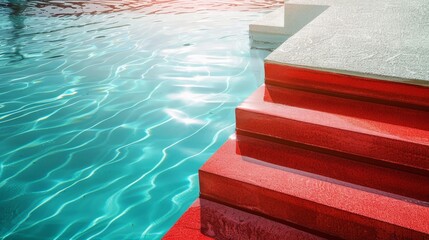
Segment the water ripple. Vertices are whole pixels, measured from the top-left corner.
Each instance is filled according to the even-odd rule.
[[[249,50],[248,24],[282,1],[249,0],[231,1],[224,0],[194,1],[184,0],[132,1],[27,1],[27,5],[0,0],[0,197],[0,239],[160,239],[198,195],[198,169],[234,131],[234,108],[263,82],[263,58],[269,53],[258,50]]]
[[[270,9],[283,3],[283,0],[237,0],[233,1],[223,0],[208,0],[197,2],[186,0],[160,0],[150,1],[128,0],[127,1],[113,0],[71,1],[66,2],[53,0],[41,0],[37,1],[32,1],[28,4],[19,8],[8,2],[0,2],[0,7],[12,8],[13,10],[30,15],[59,16],[76,16],[89,15],[135,11],[147,14],[176,14],[193,13],[197,11],[218,10],[228,10],[232,9],[240,11],[251,11],[260,10],[266,8]]]

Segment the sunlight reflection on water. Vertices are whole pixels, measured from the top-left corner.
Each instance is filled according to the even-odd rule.
[[[198,196],[197,170],[234,131],[234,108],[263,82],[263,59],[269,52],[249,49],[248,24],[276,5],[278,1],[191,1],[23,1],[19,4],[0,0],[0,197],[0,238],[15,239],[159,239]]]

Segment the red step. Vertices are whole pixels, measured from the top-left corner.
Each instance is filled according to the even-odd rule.
[[[419,204],[405,201],[398,196],[394,198],[389,194],[385,195],[384,192],[367,191],[359,187],[317,175],[283,167],[236,154],[236,143],[233,139],[224,144],[199,171],[201,197],[263,216],[268,216],[272,219],[291,225],[302,226],[315,232],[319,232],[345,239],[429,239],[429,207]]]
[[[197,199],[166,234],[163,238],[165,240],[206,240],[215,239],[219,240],[238,239],[254,239],[275,240],[282,239],[305,240],[319,240],[326,239],[275,221],[256,215],[230,207],[204,199]]]
[[[237,131],[237,152],[241,155],[257,159],[278,165],[324,176],[342,181],[404,196],[422,201],[429,202],[429,175],[421,175],[395,169],[382,167],[362,162],[313,151],[284,144],[278,139],[257,135],[249,135],[247,136]]]
[[[384,79],[381,77],[377,79],[366,77],[348,75],[339,73],[315,70],[301,67],[265,62],[265,83],[268,84],[289,88],[321,93],[328,95],[333,95],[342,97],[382,103],[389,105],[394,105],[409,108],[424,109],[429,110],[429,90],[428,86],[422,86],[403,83],[404,79]]]
[[[308,109],[340,115],[380,122],[420,129],[429,130],[429,111],[424,111],[387,105],[344,98],[315,93],[293,89],[284,88],[270,85],[265,85],[264,100],[270,102],[296,107]]]
[[[266,218],[253,214],[230,207],[205,199],[200,199],[201,205],[201,231],[205,234],[219,240],[238,239],[254,239],[275,240],[282,239],[307,240],[326,239],[295,228]]]
[[[265,86],[262,86],[250,97],[236,109],[236,123],[237,131],[268,136],[284,140],[286,144],[299,145],[304,148],[309,148],[315,151],[323,152],[377,165],[411,172],[425,176],[429,176],[429,134],[428,130],[393,124],[385,122],[333,113],[273,103],[264,101]]]

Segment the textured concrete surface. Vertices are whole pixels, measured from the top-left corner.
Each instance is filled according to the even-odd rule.
[[[260,19],[254,23],[249,25],[249,28],[250,32],[270,33],[274,34],[278,34],[282,35],[286,34],[284,27],[284,7],[281,7],[267,14]]]
[[[396,81],[425,86],[429,86],[429,5],[426,0],[411,0],[407,1],[393,0],[374,1],[370,0],[289,0],[284,8],[296,4],[327,6],[329,7],[303,27],[270,55],[267,57],[266,61],[315,69],[342,73],[360,76],[366,76],[384,80]]]

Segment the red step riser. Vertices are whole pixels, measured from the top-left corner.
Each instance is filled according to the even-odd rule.
[[[315,149],[322,149],[334,155],[348,155],[349,158],[398,169],[424,175],[429,175],[429,131],[406,127],[346,116],[276,104],[263,101],[264,90],[265,86],[261,86],[258,90],[236,109],[236,126],[237,130],[279,138],[287,141],[304,144]]]
[[[249,213],[204,199],[200,199],[201,205],[201,231],[205,234],[219,240],[238,239],[255,239],[274,240],[283,239],[306,240],[317,240],[326,239],[306,232],[266,218]]]
[[[346,182],[376,189],[420,200],[429,202],[429,176],[418,175],[407,172],[394,169],[381,167],[361,162],[307,150],[282,143],[279,139],[268,138],[243,132],[237,132],[237,154],[254,158],[263,161],[286,167],[291,168],[324,176]]]
[[[330,151],[335,155],[337,151],[341,154],[350,154],[354,159],[356,155],[364,158],[373,159],[372,164],[384,165],[421,174],[429,174],[429,147],[406,142],[378,137],[370,135],[353,132],[337,128],[296,121],[289,119],[281,118],[238,108],[236,111],[237,116],[236,125],[237,130],[270,136],[294,142],[301,143],[318,148],[326,149]],[[417,160],[410,163],[410,159]],[[362,159],[362,161],[371,161],[366,159]]]
[[[398,125],[416,128],[420,129],[429,130],[429,111],[424,111],[381,104],[350,99],[309,92],[293,89],[284,88],[270,85],[265,85],[264,101],[313,110],[364,119]]]
[[[365,239],[429,239],[427,235],[394,226],[356,215],[320,205],[290,196],[284,196],[278,193],[261,188],[217,176],[204,173],[200,173],[201,196],[210,199],[215,199],[229,205],[233,205],[248,211],[253,211],[258,214],[265,215],[276,218],[280,221],[287,221],[319,231],[323,231],[328,234],[334,235],[344,239],[354,239],[358,240]],[[238,201],[236,195],[240,195],[239,199]]]
[[[260,164],[254,160],[235,154],[235,141],[228,141],[199,171],[201,197],[258,214],[301,226],[330,235],[346,239],[429,239],[429,227],[424,221],[429,218],[429,211],[427,207],[421,206],[381,195],[356,189],[304,175],[284,169],[280,169]]]
[[[342,74],[315,70],[266,62],[265,65],[265,83],[268,84],[317,92],[319,92],[330,95],[337,95],[349,98],[356,98],[361,99],[409,108],[416,108],[429,110],[429,88],[416,85],[402,83]]]

